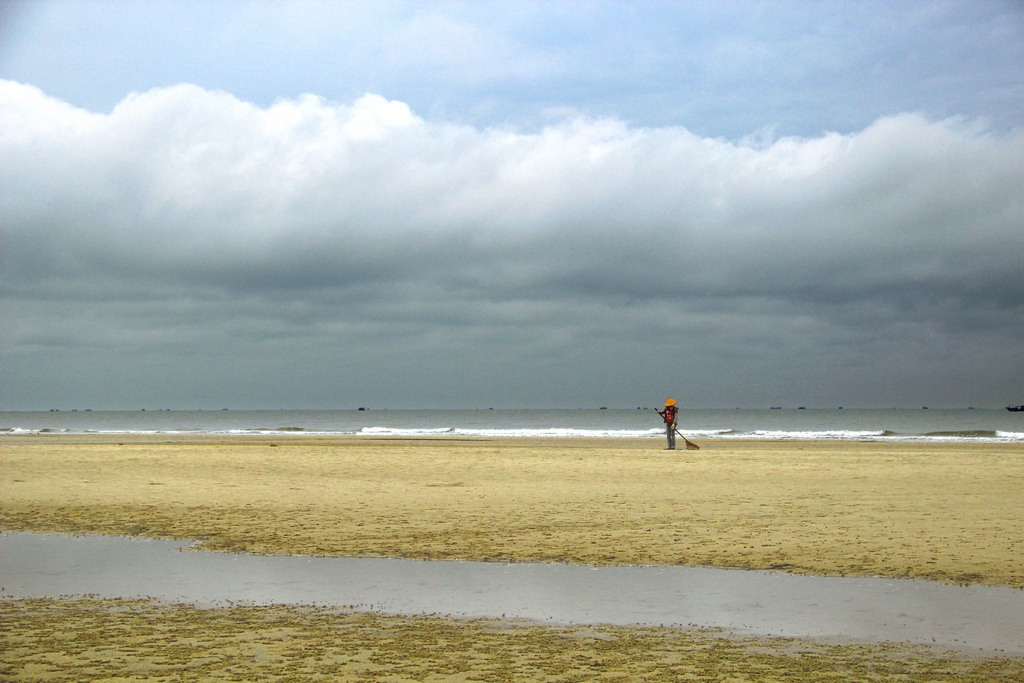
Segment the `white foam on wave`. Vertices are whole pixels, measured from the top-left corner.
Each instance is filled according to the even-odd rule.
[[[980,436],[949,434],[951,435],[942,435],[931,434],[925,435],[887,435],[873,439],[879,441],[910,442],[937,443],[1024,443],[1024,433],[1001,432],[997,431],[994,436]]]
[[[165,429],[133,430],[125,429],[121,430],[115,429],[86,429],[73,433],[80,433],[104,435],[139,435],[143,436],[164,435],[208,434],[213,432],[207,432],[197,429]]]
[[[455,436],[489,438],[625,438],[665,438],[664,427],[644,429],[592,429],[573,427],[521,428],[407,427],[373,426],[354,429],[256,428],[214,429],[187,428],[181,429],[59,429],[12,427],[0,429],[0,435],[10,436],[78,433],[104,435],[172,436],[181,435],[272,436],[334,436],[446,437]],[[719,440],[810,441],[817,440],[940,443],[1024,443],[1024,432],[998,430],[985,435],[966,433],[928,434],[897,434],[882,430],[819,430],[813,431],[775,430],[691,429],[680,428],[679,432],[689,439]]]
[[[765,430],[756,430],[749,432],[736,432],[728,436],[741,439],[776,440],[854,440],[883,437],[884,432],[879,430],[864,431],[844,430],[802,431]]]
[[[814,440],[901,442],[950,443],[1013,443],[1024,442],[1024,433],[996,431],[994,436],[981,436],[950,434],[946,435],[929,434],[925,435],[901,434],[875,430],[861,431],[849,430],[799,431],[767,430],[754,430],[749,432],[732,432],[708,435],[704,438],[716,438],[746,440]]]
[[[505,438],[646,438],[663,435],[663,429],[625,430],[566,428],[459,428],[452,427],[444,428],[413,428],[367,427],[358,431],[359,435],[410,436],[455,436]]]
[[[741,433],[731,429],[717,429],[689,430],[681,428],[677,431],[687,437],[704,438],[729,438]],[[663,428],[655,430],[658,436],[663,436],[665,432]]]
[[[206,431],[197,430],[189,433],[200,433],[216,435],[267,436],[349,436],[359,433],[354,430],[312,430],[292,428],[283,429],[261,428],[248,428],[244,429],[218,430]]]
[[[544,429],[456,429],[455,433],[469,436],[545,438],[646,438],[659,435],[664,432],[658,429],[630,430],[586,429],[574,428],[548,428]]]
[[[362,435],[387,436],[437,436],[451,434],[455,431],[452,427],[436,428],[402,428],[380,427],[366,427],[359,430],[355,433]]]

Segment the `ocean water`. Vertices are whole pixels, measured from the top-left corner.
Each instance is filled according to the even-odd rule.
[[[603,438],[663,438],[664,431],[661,419],[653,409],[575,409],[367,410],[300,411],[296,410],[262,411],[172,411],[168,410],[0,412],[0,437],[38,433],[266,435],[306,434],[311,435],[518,437]],[[690,439],[841,440],[1009,443],[1024,443],[1024,414],[992,409],[806,409],[750,409],[682,410],[679,416],[679,430]]]

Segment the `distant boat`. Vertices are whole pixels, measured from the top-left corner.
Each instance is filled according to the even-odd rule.
[[[1006,409],[1011,412],[1024,412],[1024,405],[1020,405],[1016,406],[1007,406]]]

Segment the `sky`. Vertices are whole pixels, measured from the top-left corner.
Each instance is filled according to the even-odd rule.
[[[685,407],[997,407],[1024,402],[1024,6],[1012,1],[842,2],[168,2],[38,0],[0,3],[0,410],[78,409],[583,407],[657,405],[671,394]]]

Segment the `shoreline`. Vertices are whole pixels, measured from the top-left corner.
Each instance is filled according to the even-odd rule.
[[[325,432],[298,430],[240,430],[236,432],[150,431],[60,431],[44,429],[0,431],[0,443],[40,439],[63,440],[69,443],[116,442],[127,440],[140,440],[178,442],[265,441],[302,439],[309,440],[391,440],[406,441],[429,440],[456,441],[535,441],[539,443],[584,441],[621,443],[632,442],[651,444],[665,443],[664,433],[651,436],[616,436],[581,434],[566,435],[449,433],[435,434],[429,430],[416,434]],[[992,431],[983,436],[976,433],[941,432],[918,434],[891,434],[814,436],[751,436],[748,432],[736,435],[725,432],[711,434],[701,430],[681,431],[690,441],[707,443],[747,444],[800,443],[804,444],[845,443],[911,444],[927,446],[952,445],[1004,445],[1024,447],[1021,433]]]

